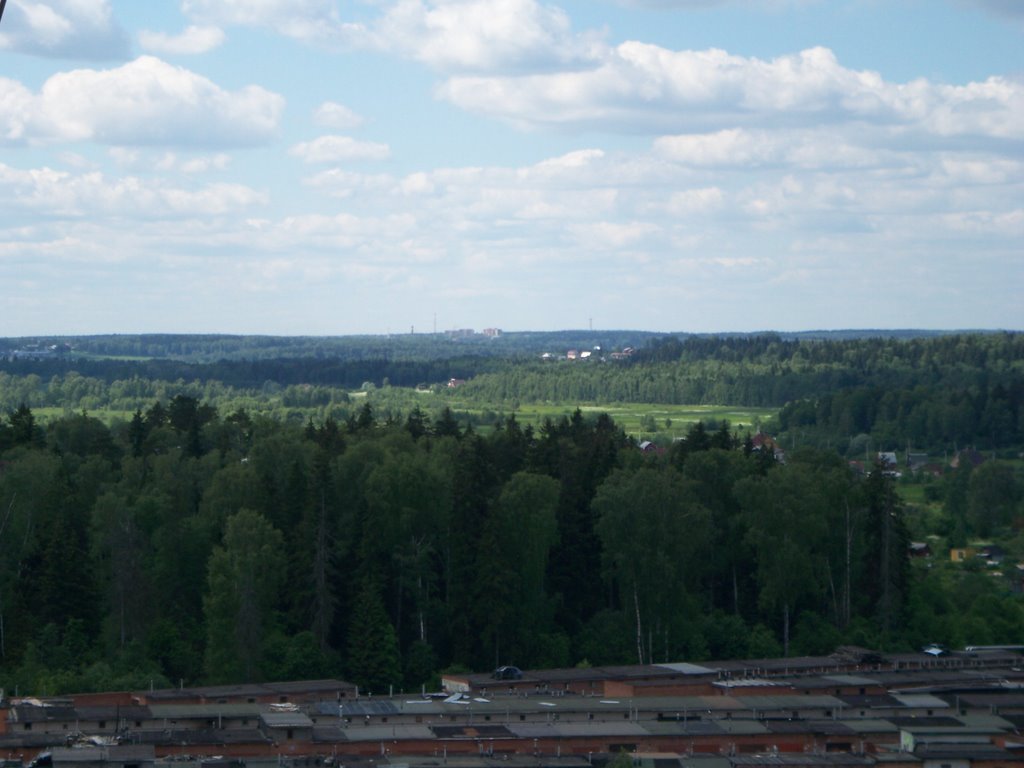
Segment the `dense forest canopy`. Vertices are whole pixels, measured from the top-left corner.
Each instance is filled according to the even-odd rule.
[[[151,680],[212,682],[345,675],[370,690],[417,688],[451,665],[480,669],[508,662],[528,667],[828,652],[842,640],[879,648],[909,648],[933,640],[952,644],[1011,642],[1024,630],[1023,606],[985,573],[912,569],[907,556],[911,523],[884,467],[859,477],[833,451],[792,451],[784,464],[722,426],[712,431],[699,424],[667,453],[643,453],[606,417],[560,419],[535,432],[508,418],[485,436],[461,428],[448,412],[435,420],[415,410],[402,422],[380,423],[365,404],[349,422],[297,425],[218,412],[188,396],[156,404],[114,430],[88,415],[69,415],[41,427],[26,406],[9,414],[0,432],[3,457],[0,473],[0,678],[8,688],[39,693],[146,685]],[[1019,520],[1022,483],[1017,470],[997,462],[955,472],[934,487],[946,504],[937,526],[953,537],[1007,531]]]
[[[535,362],[488,356],[493,372],[478,373],[456,389],[435,388],[441,407],[427,412],[411,394],[400,411],[377,408],[388,382],[367,382],[358,398],[334,380],[314,385],[303,379],[306,358],[232,363],[290,370],[294,384],[265,379],[251,389],[206,376],[222,363],[181,362],[197,374],[179,381],[146,378],[146,362],[130,379],[99,371],[126,362],[94,360],[96,376],[75,370],[88,360],[64,356],[8,359],[0,372],[0,686],[38,694],[190,681],[216,682],[342,675],[372,691],[428,685],[443,668],[621,663],[828,652],[841,641],[882,648],[1017,642],[1024,628],[1024,609],[1005,578],[994,578],[978,561],[955,567],[941,561],[943,548],[989,538],[1023,559],[1024,485],[1020,471],[1022,338],[1011,333],[910,339],[792,340],[774,337],[656,339],[620,360]],[[771,400],[779,379],[802,395],[779,406],[780,442],[734,430],[726,423],[692,425],[683,440],[642,451],[608,415],[553,417],[534,430],[509,414],[477,429],[443,404],[505,388],[497,403],[556,387],[563,402],[593,390],[597,401],[663,391],[682,393],[689,386]],[[893,467],[873,463],[876,449],[945,447],[948,440],[977,445],[1002,460],[964,461],[954,470],[897,479]],[[927,564],[907,558],[911,538],[930,542],[937,556]],[[841,454],[868,460],[861,475]],[[125,412],[121,418],[90,415],[105,409]]]

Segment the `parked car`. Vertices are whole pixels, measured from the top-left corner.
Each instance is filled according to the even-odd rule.
[[[522,672],[518,667],[512,666],[501,666],[494,670],[492,674],[492,678],[500,680],[518,680],[522,678]]]

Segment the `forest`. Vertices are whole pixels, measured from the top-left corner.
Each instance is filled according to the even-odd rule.
[[[433,686],[442,670],[587,665],[826,653],[842,642],[882,649],[1017,642],[1024,631],[1024,611],[1010,561],[997,572],[978,558],[954,566],[944,548],[987,540],[1001,542],[1009,558],[1024,561],[1020,337],[1013,333],[904,339],[652,338],[623,364],[519,361],[491,356],[510,378],[509,397],[527,397],[524,381],[646,380],[725,377],[737,391],[787,374],[807,395],[779,405],[780,450],[724,423],[691,425],[683,439],[643,452],[608,415],[571,412],[534,427],[519,424],[511,410],[483,427],[470,424],[441,397],[439,410],[380,408],[383,380],[355,395],[336,382],[278,384],[235,388],[209,378],[166,380],[81,374],[72,359],[11,359],[0,369],[0,688],[38,695],[167,685],[340,676],[376,693]],[[852,469],[848,457],[864,459],[871,441],[942,452],[950,439],[985,449],[987,461],[929,475],[903,476],[871,459]],[[459,398],[496,386],[497,370],[468,379]],[[932,558],[909,558],[911,540],[929,542]],[[289,390],[323,399],[279,405]],[[45,377],[33,366],[59,365],[65,370]],[[95,415],[116,402],[124,418]]]
[[[828,652],[841,641],[882,648],[1014,642],[1024,630],[1024,609],[1005,584],[974,568],[954,573],[913,567],[907,555],[911,522],[891,477],[880,468],[860,477],[834,452],[804,449],[791,452],[784,465],[727,430],[694,425],[686,441],[661,454],[645,455],[606,417],[560,419],[533,433],[510,417],[485,436],[461,427],[448,413],[435,421],[414,410],[401,423],[381,424],[366,404],[349,423],[298,426],[236,412],[227,415],[180,395],[113,430],[89,415],[68,415],[40,428],[28,407],[11,412],[2,432],[0,549],[0,685],[34,694],[166,684],[343,676],[372,691],[419,689],[445,668],[487,669],[503,662],[536,667]],[[1021,483],[1018,473],[997,461],[972,470],[988,480],[973,482],[969,465],[937,483],[947,531],[1010,533],[1020,516]]]
[[[241,409],[283,420],[347,420],[360,405],[350,398],[354,391],[366,396],[380,416],[399,418],[418,404],[434,417],[447,406],[464,421],[482,410],[505,415],[528,403],[551,404],[568,415],[578,404],[708,404],[780,409],[777,421],[765,426],[787,445],[806,444],[836,449],[852,457],[864,455],[865,445],[875,450],[913,449],[941,453],[969,445],[997,452],[1024,444],[1024,333],[855,335],[841,332],[825,335],[656,336],[639,332],[582,332],[505,334],[497,338],[449,338],[426,335],[385,338],[281,339],[270,337],[89,337],[69,340],[0,340],[0,408],[7,412],[21,405],[64,412],[85,411],[129,418],[134,411],[182,394],[227,412]],[[538,351],[601,348],[587,361],[541,361]],[[59,354],[32,355],[32,349],[60,348]],[[436,396],[428,401],[411,395],[413,388]],[[632,343],[637,345],[633,355],[616,352]],[[445,387],[451,378],[464,382],[456,390]]]

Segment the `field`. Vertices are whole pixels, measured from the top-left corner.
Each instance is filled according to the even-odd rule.
[[[639,438],[651,438],[657,436],[667,438],[684,437],[691,424],[701,421],[717,423],[725,420],[742,435],[748,432],[755,433],[759,426],[777,413],[776,409],[697,405],[669,405],[618,403],[601,405],[580,405],[579,409],[586,415],[606,413],[631,436]],[[555,419],[573,414],[576,405],[524,404],[512,411],[521,424],[537,427],[547,418]],[[485,417],[492,414],[496,417],[507,412],[497,408],[489,408],[476,403],[463,403],[449,399],[448,404],[453,411],[483,416],[485,422],[491,420]]]
[[[75,414],[76,411],[64,408],[43,406],[33,408],[32,413],[36,420],[43,425]],[[88,416],[94,417],[108,425],[112,424],[118,421],[130,421],[133,415],[133,411],[106,409],[84,410]],[[77,411],[78,414],[84,411]]]
[[[671,405],[628,403],[591,404],[559,403],[524,403],[511,408],[506,404],[494,404],[458,398],[446,392],[422,391],[400,387],[387,387],[370,391],[352,391],[347,393],[349,403],[326,407],[286,404],[277,393],[259,393],[212,403],[224,415],[243,407],[253,415],[261,414],[298,423],[312,419],[318,423],[329,414],[342,421],[369,400],[378,419],[402,418],[417,406],[433,418],[445,407],[450,408],[460,422],[471,421],[477,431],[487,433],[497,421],[513,413],[521,425],[539,428],[545,419],[557,420],[571,415],[578,407],[586,417],[607,413],[627,434],[635,438],[668,441],[685,435],[692,424],[701,421],[715,426],[725,419],[740,436],[756,433],[761,425],[776,415],[777,409],[713,405]],[[131,421],[133,409],[92,408],[87,410],[87,414],[109,424],[119,421]],[[44,424],[78,411],[57,407],[41,406],[33,409],[36,418]],[[153,403],[147,400],[137,405],[144,411]]]

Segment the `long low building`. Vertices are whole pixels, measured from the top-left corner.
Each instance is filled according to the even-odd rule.
[[[33,763],[35,768],[148,768],[165,763],[195,762],[200,768],[269,762],[294,767],[384,765],[419,767],[513,765],[582,767],[618,760],[639,768],[720,767],[765,765],[822,766],[903,764],[928,768],[996,768],[1024,764],[1024,657],[999,649],[937,657],[927,654],[888,657],[855,648],[827,657],[567,670],[502,670],[497,680],[493,674],[446,677],[444,694],[366,697],[341,680],[91,694],[51,699],[20,698],[0,700],[0,756],[16,765]]]

